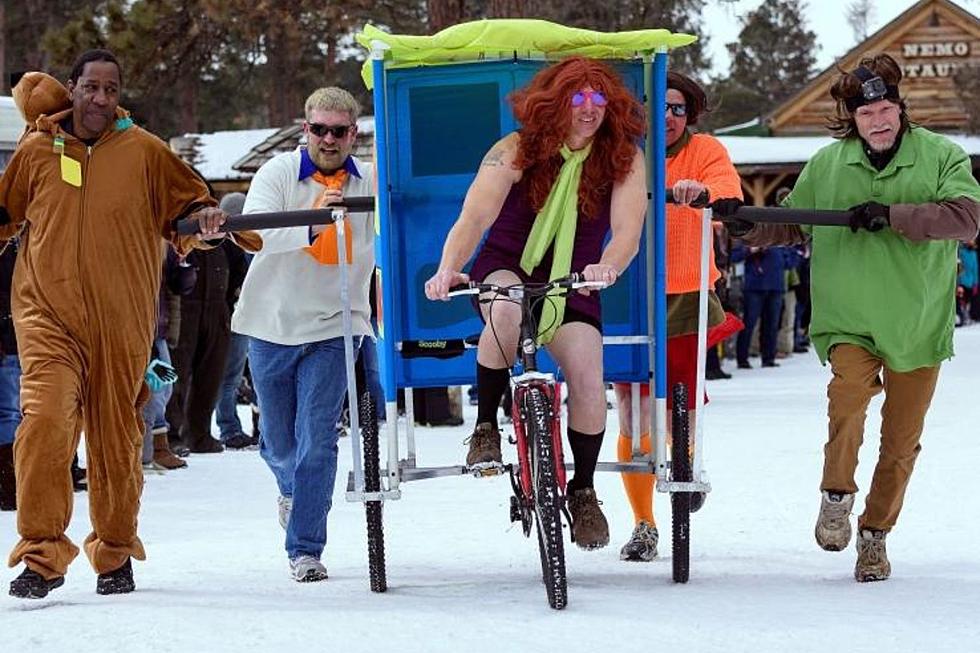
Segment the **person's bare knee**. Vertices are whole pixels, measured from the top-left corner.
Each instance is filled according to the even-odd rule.
[[[522,317],[521,306],[492,293],[483,293],[480,300],[492,300],[480,305],[485,325],[480,337],[477,356],[479,364],[495,369],[512,366],[514,362]],[[505,286],[512,285],[520,281],[516,274],[507,270],[499,270],[487,275],[484,282]]]

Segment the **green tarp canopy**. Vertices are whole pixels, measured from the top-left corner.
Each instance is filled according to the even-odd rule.
[[[653,54],[660,48],[674,49],[696,42],[696,36],[659,29],[650,29],[610,33],[568,27],[547,21],[534,19],[490,19],[457,24],[430,36],[389,34],[369,24],[354,38],[370,51],[374,41],[382,42],[390,48],[385,57],[389,66],[402,67],[443,64],[513,57],[534,57],[559,58],[576,55],[600,59],[629,59]],[[374,86],[370,57],[361,72],[368,89]]]

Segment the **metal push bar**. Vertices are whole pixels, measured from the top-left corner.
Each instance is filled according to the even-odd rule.
[[[370,196],[343,198],[342,202],[320,209],[230,215],[225,223],[218,230],[222,232],[231,232],[329,224],[335,222],[334,212],[339,209],[341,213],[366,213],[374,211],[375,198]],[[181,235],[191,235],[199,232],[199,225],[196,220],[184,219],[177,222],[177,233]]]

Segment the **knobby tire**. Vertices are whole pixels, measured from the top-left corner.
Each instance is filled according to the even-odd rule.
[[[550,403],[540,388],[530,388],[525,396],[527,421],[526,429],[530,454],[535,497],[535,514],[543,577],[549,604],[554,609],[563,609],[567,604],[567,582],[565,566],[563,532],[561,518],[561,497],[558,486],[551,432],[552,420]]]
[[[359,424],[363,440],[365,492],[377,492],[381,491],[380,472],[379,433],[376,407],[370,392],[365,391],[360,395],[359,408]],[[367,528],[368,554],[370,587],[373,592],[385,592],[387,588],[383,523],[383,502],[376,500],[365,501]]]
[[[689,430],[688,393],[685,384],[679,383],[673,387],[671,466],[671,479],[676,482],[689,482],[693,481],[689,447],[690,435]],[[690,518],[691,492],[671,492],[672,516],[672,564],[673,581],[677,583],[685,583],[689,581],[690,565]]]

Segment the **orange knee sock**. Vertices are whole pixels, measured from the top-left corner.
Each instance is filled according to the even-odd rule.
[[[645,521],[651,524],[655,524],[653,509],[653,493],[655,476],[651,474],[623,473],[621,475],[626,493],[634,514],[635,522]],[[617,443],[617,454],[619,462],[629,462],[632,458],[632,441],[631,437],[621,434]],[[651,442],[649,434],[643,434],[640,441],[642,453],[648,454],[651,450]]]

